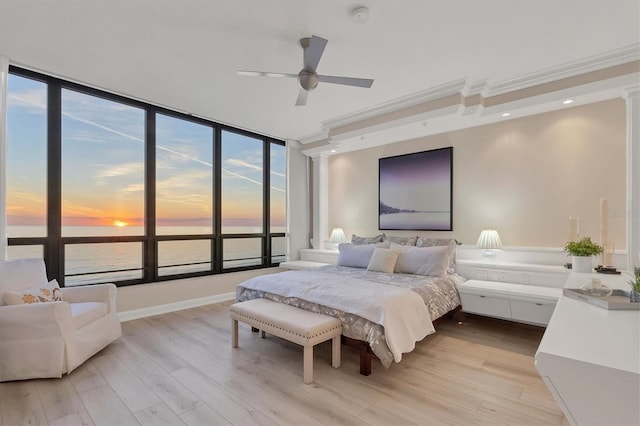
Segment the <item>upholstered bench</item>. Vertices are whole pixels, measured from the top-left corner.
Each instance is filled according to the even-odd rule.
[[[232,319],[232,348],[238,348],[238,320],[260,330],[263,338],[265,332],[303,346],[304,350],[303,366],[304,374],[304,382],[309,385],[313,380],[313,346],[326,341],[332,338],[332,366],[336,368],[340,367],[340,338],[342,327],[340,320],[336,318],[300,309],[284,304],[275,302],[265,299],[255,299],[233,304],[230,308],[230,315]]]

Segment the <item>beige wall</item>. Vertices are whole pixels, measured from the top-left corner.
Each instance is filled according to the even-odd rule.
[[[282,272],[281,268],[264,269],[254,270],[199,277],[122,287],[118,288],[117,297],[117,311],[120,313],[128,311],[184,301],[227,293],[234,292],[237,285],[253,277],[276,272]]]
[[[568,240],[568,216],[580,216],[580,233],[599,241],[599,212],[600,198],[609,198],[609,209],[617,214],[609,220],[610,237],[615,241],[616,249],[625,249],[626,114],[624,100],[613,100],[462,130],[334,156],[329,162],[329,228],[342,227],[347,234],[372,235],[378,233],[378,158],[450,146],[454,146],[454,169],[453,232],[384,231],[390,235],[414,235],[453,236],[466,244],[474,244],[481,230],[489,227],[497,229],[505,246],[560,247]]]

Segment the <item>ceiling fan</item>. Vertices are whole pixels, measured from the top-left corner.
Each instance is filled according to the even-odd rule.
[[[373,83],[374,79],[367,79],[347,77],[321,75],[317,74],[316,70],[323,53],[327,44],[328,40],[317,36],[312,36],[299,40],[303,50],[303,69],[297,74],[290,74],[282,73],[241,70],[237,71],[239,75],[250,76],[283,77],[298,78],[300,89],[296,103],[296,106],[306,105],[307,101],[308,92],[316,88],[319,82],[346,85],[366,88],[370,88]]]

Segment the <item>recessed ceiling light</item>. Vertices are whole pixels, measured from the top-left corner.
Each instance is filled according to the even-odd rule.
[[[502,117],[507,117],[511,115],[511,113],[507,112],[506,112],[502,114]]]
[[[573,103],[575,101],[572,99],[568,99],[564,101],[563,100],[563,104],[567,104],[565,105]]]
[[[333,149],[329,152],[334,153],[337,151],[334,149]]]
[[[354,22],[361,24],[368,22],[369,18],[369,9],[366,7],[357,7],[351,11],[351,17]]]

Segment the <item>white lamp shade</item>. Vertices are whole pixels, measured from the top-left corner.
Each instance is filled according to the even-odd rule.
[[[347,241],[347,239],[345,234],[342,228],[334,228],[331,233],[329,241],[333,243],[342,243]]]
[[[491,229],[487,229],[482,231],[477,241],[476,247],[484,249],[498,249],[502,248],[502,243],[499,235],[497,231]]]

